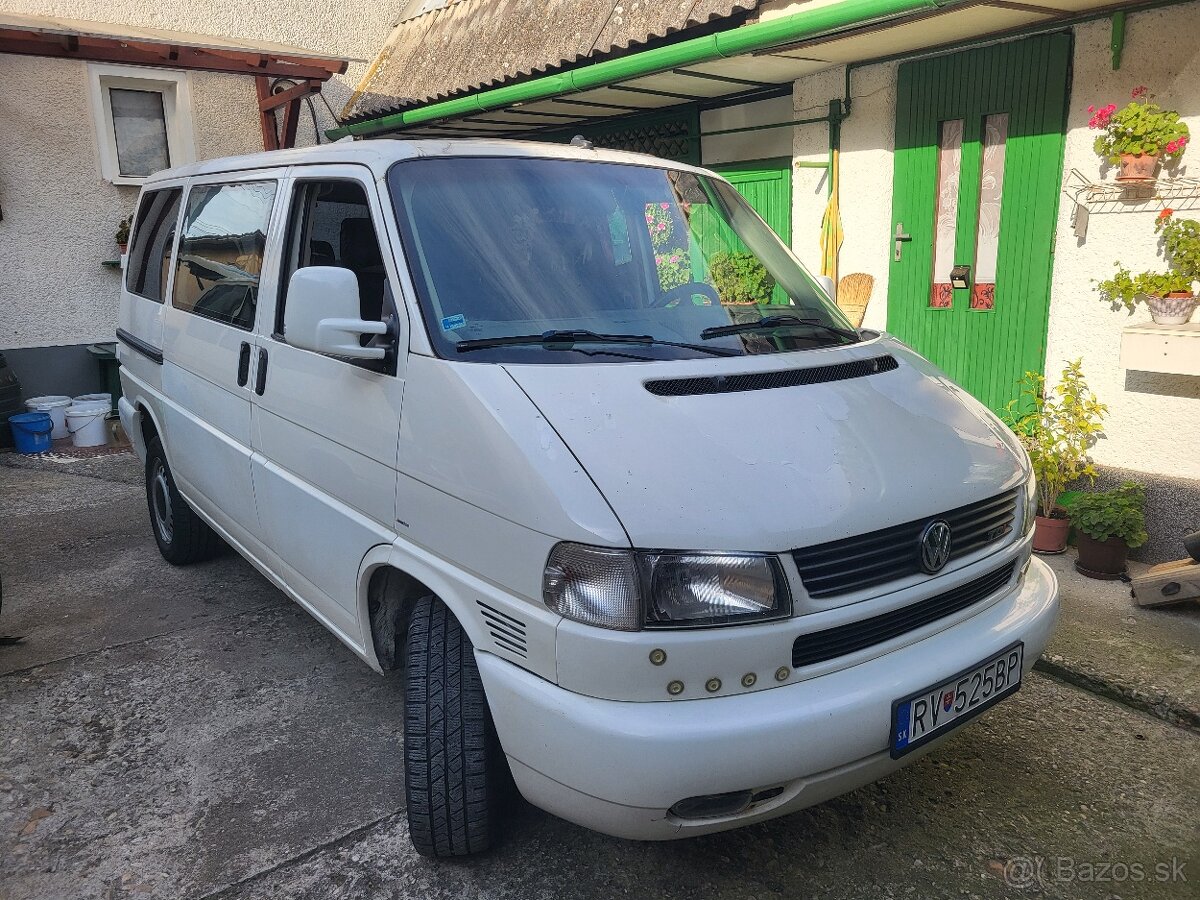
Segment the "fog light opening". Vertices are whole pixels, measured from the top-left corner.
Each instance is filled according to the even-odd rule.
[[[670,814],[682,819],[700,819],[719,818],[738,814],[746,810],[751,805],[752,791],[746,790],[709,795],[702,795],[681,800],[671,807]]]

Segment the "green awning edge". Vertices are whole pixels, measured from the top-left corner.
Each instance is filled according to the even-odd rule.
[[[922,11],[935,11],[961,3],[967,0],[845,0],[839,3],[729,30],[527,81],[327,130],[328,139],[377,134],[423,123],[461,118],[479,113],[603,87],[681,67],[758,52],[845,29],[864,26]]]

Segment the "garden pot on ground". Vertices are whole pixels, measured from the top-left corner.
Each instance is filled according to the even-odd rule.
[[[1033,549],[1038,552],[1045,553],[1060,553],[1065,550],[1070,526],[1070,519],[1064,514],[1054,517],[1036,515],[1033,542]]]
[[[1156,176],[1159,162],[1159,154],[1121,154],[1120,170],[1116,180],[1121,182],[1134,183],[1149,182],[1154,180]]]
[[[1173,292],[1163,297],[1147,296],[1147,304],[1154,322],[1163,325],[1180,325],[1188,323],[1197,305],[1197,299],[1190,292]]]
[[[1098,541],[1081,532],[1077,532],[1076,538],[1078,557],[1075,566],[1080,573],[1090,577],[1105,580],[1116,580],[1125,572],[1129,548],[1124,538],[1112,537],[1105,541]]]

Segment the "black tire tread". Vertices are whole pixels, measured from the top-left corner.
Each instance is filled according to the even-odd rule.
[[[407,631],[404,752],[407,812],[412,842],[421,855],[443,858],[480,853],[491,846],[497,805],[495,796],[501,768],[486,701],[471,642],[449,609],[433,595],[416,600]]]
[[[204,561],[214,556],[221,547],[221,539],[195,512],[178,491],[160,439],[155,436],[148,445],[145,472],[146,496],[152,531],[161,554],[171,565],[182,566]],[[161,457],[166,468],[172,509],[172,540],[169,544],[163,541],[156,524],[151,483],[154,461]]]

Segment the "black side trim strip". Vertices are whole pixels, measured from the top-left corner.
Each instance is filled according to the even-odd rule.
[[[159,365],[163,364],[164,359],[162,351],[143,341],[121,328],[117,328],[116,333],[117,339],[142,355]]]

